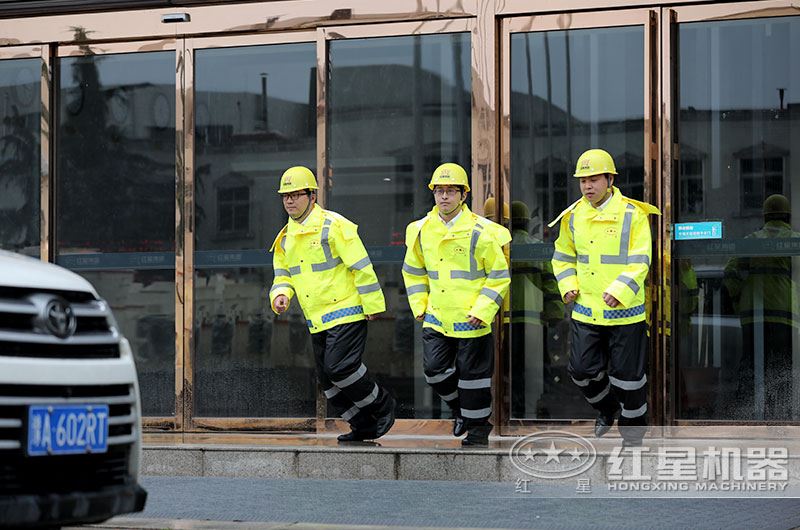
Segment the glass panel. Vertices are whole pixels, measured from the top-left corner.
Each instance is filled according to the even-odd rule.
[[[359,232],[370,255],[387,301],[387,311],[370,325],[365,362],[371,371],[398,399],[398,418],[449,418],[451,413],[425,382],[422,370],[421,325],[415,321],[408,305],[401,274],[406,224],[427,214],[434,203],[427,185],[433,169],[444,161],[456,162],[466,168],[470,166],[471,117],[470,36],[465,33],[331,41],[329,46],[328,159],[333,172],[334,187],[329,191],[327,208],[337,211],[360,225]]]
[[[315,417],[316,388],[313,356],[305,319],[295,303],[287,315],[277,319],[267,303],[266,289],[272,284],[272,254],[266,251],[287,219],[277,192],[280,177],[285,169],[296,164],[316,168],[316,43],[293,44],[197,50],[195,63],[196,163],[196,231],[194,411],[200,417]]]
[[[800,151],[800,16],[719,22],[682,24],[679,29],[679,128],[680,156],[675,219],[676,223],[721,222],[723,239],[676,241],[673,277],[673,344],[677,367],[676,401],[678,418],[741,420],[796,420],[800,415],[800,396],[797,392],[800,365],[799,316],[800,232],[791,211],[800,207],[800,186],[792,182],[798,178],[798,164],[793,159]]]
[[[509,377],[511,381],[511,417],[545,419],[590,418],[596,416],[566,372],[570,353],[568,308],[563,307],[549,261],[559,229],[548,229],[547,224],[580,196],[577,179],[572,177],[577,157],[586,149],[600,147],[612,153],[619,174],[614,183],[627,196],[642,200],[644,177],[644,28],[638,27],[522,33],[511,34],[511,187],[512,269],[510,339]]]
[[[41,59],[0,60],[0,248],[37,257],[40,253],[40,114],[41,108],[40,85]]]
[[[57,262],[95,281],[99,292],[107,298],[134,350],[142,388],[144,415],[170,416],[175,414],[175,311],[174,307],[175,185],[175,53],[168,52],[104,55],[60,58],[57,63],[58,99],[56,206]]]
[[[135,354],[137,371],[141,390],[142,407],[145,414],[152,416],[172,416],[175,412],[174,380],[175,376],[175,333],[174,310],[175,305],[174,270],[142,270],[118,269],[111,271],[82,271],[82,275],[94,285],[101,297],[107,300],[124,336],[128,339]]]

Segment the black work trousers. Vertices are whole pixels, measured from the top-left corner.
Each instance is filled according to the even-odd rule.
[[[449,337],[429,328],[423,328],[422,336],[423,344],[423,367],[426,380],[436,393],[440,395],[454,413],[465,419],[467,426],[486,425],[491,414],[491,381],[494,364],[493,334],[472,338],[459,338]]]
[[[367,333],[367,322],[363,320],[356,322],[341,324],[327,330],[312,334],[312,344],[315,356],[317,375],[322,385],[329,404],[334,413],[350,423],[353,430],[366,431],[374,430],[377,419],[375,412],[383,407],[388,397],[387,391],[372,380],[361,360],[365,349]]]
[[[589,404],[605,416],[610,416],[620,409],[619,425],[620,433],[625,439],[642,439],[647,428],[647,325],[644,321],[627,325],[611,326],[593,325],[571,320],[571,352],[568,371],[574,382],[580,389]]]

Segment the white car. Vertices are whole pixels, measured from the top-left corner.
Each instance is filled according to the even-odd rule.
[[[108,306],[87,281],[66,269],[31,258],[0,251],[0,528],[17,528],[99,522],[118,514],[141,511],[148,495],[138,483],[141,442],[140,398],[135,366],[129,343],[120,333]]]

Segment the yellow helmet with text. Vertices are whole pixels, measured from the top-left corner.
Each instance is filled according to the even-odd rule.
[[[496,210],[496,200],[493,196],[486,199],[484,206],[484,217],[491,219],[495,216]],[[509,205],[504,202],[503,205],[503,220],[510,220],[510,212]]]
[[[470,191],[467,174],[465,170],[460,165],[453,163],[444,163],[437,167],[433,173],[428,188],[433,190],[435,186],[439,185],[460,186],[464,188],[466,193]]]
[[[311,170],[303,166],[295,166],[286,170],[281,177],[278,193],[283,194],[304,190],[317,190],[318,188],[314,174]]]
[[[609,153],[601,149],[591,149],[584,152],[578,159],[575,170],[574,177],[581,178],[597,175],[608,174],[617,175],[617,173],[613,159]]]

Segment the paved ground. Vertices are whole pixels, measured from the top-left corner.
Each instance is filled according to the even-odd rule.
[[[526,528],[671,529],[675,528],[732,529],[787,529],[800,527],[800,499],[787,498],[775,499],[755,498],[721,499],[596,498],[576,497],[574,488],[563,489],[553,486],[530,486],[531,493],[517,493],[513,483],[498,483],[419,481],[281,480],[193,477],[144,477],[142,481],[149,494],[146,510],[140,514],[112,520],[105,528],[223,528],[222,521],[242,523],[224,528],[291,528],[295,530],[317,528],[338,528],[362,525],[371,528],[386,526],[424,528]]]

